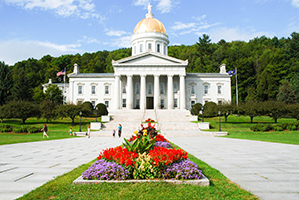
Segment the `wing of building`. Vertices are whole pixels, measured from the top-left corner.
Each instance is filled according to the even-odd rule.
[[[231,102],[231,77],[226,71],[225,64],[221,65],[218,73],[186,73],[186,68],[189,62],[168,56],[168,46],[169,42],[165,27],[160,21],[156,19],[149,9],[145,19],[141,20],[136,26],[131,40],[132,52],[132,56],[112,62],[114,73],[79,73],[79,66],[75,63],[73,73],[68,74],[69,80],[69,84],[59,84],[58,86],[64,91],[63,93],[67,102],[76,104],[89,101],[94,105],[100,103],[104,103],[109,110],[128,109],[182,109],[180,110],[190,109],[196,102],[204,103],[210,101],[217,103],[225,101]],[[50,82],[43,85],[45,90]]]

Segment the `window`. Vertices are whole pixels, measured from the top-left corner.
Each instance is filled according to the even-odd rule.
[[[191,101],[191,108],[194,106],[195,102],[196,101]]]
[[[143,49],[143,45],[141,43],[140,45],[140,53],[142,53]]]
[[[209,100],[205,100],[205,103],[209,102],[207,101]]]
[[[194,95],[195,93],[195,86],[193,85],[191,85],[191,95]]]
[[[174,107],[177,108],[177,99],[174,99]]]
[[[222,94],[222,90],[221,92],[222,89],[222,86],[220,85],[218,85],[218,94]]]
[[[148,43],[148,49],[153,49],[151,47],[151,43]]]
[[[123,99],[123,103],[122,107],[125,108],[126,106],[126,99]]]
[[[148,83],[148,94],[152,94],[152,83]]]
[[[123,92],[125,95],[126,91],[126,82],[124,82],[123,85]]]
[[[136,94],[140,94],[140,84],[138,83],[136,83]]]
[[[175,94],[176,93],[178,92],[178,86],[177,82],[174,82],[173,90]]]
[[[160,50],[160,44],[157,44],[157,51],[159,54]]]
[[[164,94],[165,93],[164,88],[164,83],[161,83],[160,86],[160,94]]]
[[[104,102],[106,107],[109,108],[109,101],[105,100],[107,101]]]
[[[95,86],[91,86],[91,94],[95,94]]]
[[[95,101],[91,101],[93,108],[95,108]]]
[[[105,88],[105,94],[109,94],[109,86],[106,85]]]
[[[139,109],[140,107],[140,103],[139,99],[136,99],[136,109]]]
[[[165,108],[164,107],[164,99],[161,99],[160,104],[161,102],[161,109]]]
[[[78,94],[82,94],[82,86],[78,86]]]
[[[204,94],[208,94],[208,85],[205,85],[204,88]]]

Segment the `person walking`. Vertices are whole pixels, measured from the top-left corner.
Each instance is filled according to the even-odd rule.
[[[70,131],[70,135],[72,135],[72,128],[70,128],[69,133]]]
[[[48,139],[49,137],[47,134],[48,129],[46,124],[44,124],[43,128],[40,130],[43,131],[43,138],[46,136]]]
[[[90,138],[90,126],[88,126],[87,131],[88,138]]]
[[[122,127],[121,123],[120,125],[119,123],[118,129],[118,133],[119,139],[121,137]]]
[[[113,137],[115,137],[115,132],[116,132],[114,128],[113,130]]]

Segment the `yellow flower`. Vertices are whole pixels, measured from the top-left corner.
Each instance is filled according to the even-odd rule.
[[[138,131],[136,131],[138,130],[134,131],[134,134],[137,135]]]
[[[146,136],[147,136],[147,130],[145,130],[147,129],[143,130],[143,135]]]

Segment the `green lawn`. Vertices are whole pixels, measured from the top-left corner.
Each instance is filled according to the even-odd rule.
[[[87,199],[85,200],[94,199],[129,199],[127,200],[136,199],[204,199],[258,199],[257,197],[239,187],[230,181],[218,171],[200,160],[189,154],[189,158],[198,165],[203,172],[211,181],[211,185],[207,187],[203,187],[185,184],[179,185],[168,183],[102,183],[90,185],[72,185],[73,180],[80,176],[82,172],[86,170],[94,161],[88,163],[81,166],[66,174],[62,175],[20,198],[25,200],[34,199]]]
[[[59,139],[70,138],[75,136],[69,136],[69,130],[72,126],[74,132],[78,132],[79,130],[79,117],[75,119],[75,124],[72,124],[70,119],[59,119],[46,123],[46,119],[41,119],[31,118],[27,119],[25,124],[22,124],[22,121],[18,119],[8,119],[4,120],[3,124],[6,124],[14,126],[33,126],[40,127],[42,128],[44,123],[48,124],[47,125],[49,130],[48,132],[49,138],[43,138],[43,136],[42,132],[38,133],[27,134],[21,133],[0,133],[0,145],[7,144],[27,142],[40,141]],[[95,121],[95,119],[93,118],[82,118],[81,123],[81,130],[83,131],[87,131],[87,127],[91,121]]]
[[[299,131],[280,131],[258,132],[254,132],[250,130],[250,127],[258,123],[274,123],[274,120],[269,117],[265,116],[257,117],[254,118],[253,123],[250,123],[250,117],[232,115],[228,117],[227,123],[224,123],[224,117],[221,117],[221,130],[226,132],[230,135],[224,137],[232,138],[245,139],[263,141],[282,143],[290,144],[294,144],[299,145]],[[218,116],[213,118],[205,118],[205,122],[209,122],[212,127],[211,131],[219,131],[219,120]],[[278,123],[288,122],[292,122],[296,121],[295,119],[285,118],[281,118],[283,119],[278,119]]]

